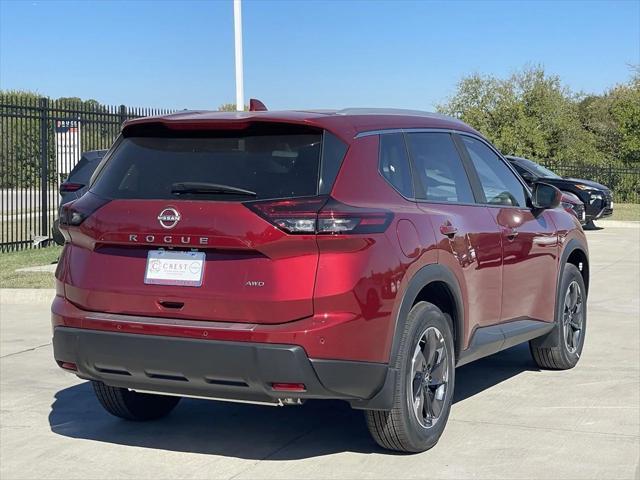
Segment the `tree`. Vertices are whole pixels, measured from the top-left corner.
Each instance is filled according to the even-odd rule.
[[[586,177],[592,176],[613,188],[618,199],[636,201],[640,190],[640,179],[636,173],[616,169],[625,166],[637,168],[640,164],[640,70],[636,69],[630,81],[613,87],[602,95],[577,94],[562,85],[558,77],[546,74],[542,67],[534,67],[520,71],[505,79],[475,74],[462,79],[454,95],[445,103],[437,107],[440,112],[459,118],[474,127],[495,144],[503,153],[521,156],[560,167],[564,164],[570,164],[572,176],[583,172]],[[607,167],[594,170],[592,166]]]
[[[582,127],[575,94],[561,84],[559,77],[546,74],[543,68],[538,66],[518,72],[506,79],[498,79],[494,77],[475,74],[465,78],[459,83],[455,94],[445,103],[437,107],[439,111],[459,118],[474,127],[489,139],[503,152],[543,161],[548,160],[577,163],[599,163],[604,159],[596,147],[596,140],[593,134]]]
[[[581,120],[585,128],[593,133],[596,138],[598,148],[614,161],[626,165],[638,165],[640,161],[640,73],[638,69],[628,83],[617,85],[600,96],[594,95],[588,96],[581,101],[579,105]]]
[[[218,111],[225,112],[235,112],[236,110],[236,103],[225,103],[227,104],[223,104],[218,107]],[[245,104],[244,110],[247,111],[249,110],[249,106]]]

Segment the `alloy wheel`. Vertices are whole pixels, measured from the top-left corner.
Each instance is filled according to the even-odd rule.
[[[577,281],[573,280],[570,284],[565,295],[563,313],[563,328],[565,341],[567,348],[570,353],[575,353],[579,346],[583,330],[584,317],[583,296],[581,288]]]
[[[428,327],[421,335],[413,355],[411,362],[410,376],[408,384],[408,396],[410,407],[421,426],[425,428],[431,428],[437,423],[444,408],[449,379],[450,358],[447,346],[443,334],[435,327]]]

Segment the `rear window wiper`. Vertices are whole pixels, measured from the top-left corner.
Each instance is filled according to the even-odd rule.
[[[236,187],[226,185],[203,182],[178,182],[172,184],[172,188],[171,193],[176,194],[231,194],[238,195],[257,196],[257,193],[252,191]]]

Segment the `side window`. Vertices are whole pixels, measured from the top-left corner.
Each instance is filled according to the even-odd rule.
[[[319,187],[319,194],[325,194],[330,193],[347,150],[347,145],[330,132],[325,131],[323,137],[323,141]]]
[[[452,138],[449,133],[409,133],[406,138],[419,181],[423,188],[424,195],[418,196],[422,199],[440,202],[475,203],[475,201],[466,172]]]
[[[472,162],[478,174],[480,182],[488,204],[526,207],[526,195],[525,190],[522,184],[515,175],[504,163],[501,158],[492,151],[489,147],[479,140],[466,136],[462,135],[462,140],[466,147]]]
[[[397,190],[405,197],[410,198],[414,198],[411,173],[404,139],[402,133],[396,133],[392,134],[382,134],[379,138],[380,145],[379,150],[379,169],[384,178]]]

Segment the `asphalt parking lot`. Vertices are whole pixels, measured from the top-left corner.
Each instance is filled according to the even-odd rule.
[[[0,478],[471,478],[639,478],[640,421],[640,227],[610,228],[588,232],[591,255],[591,283],[587,337],[581,361],[575,369],[563,372],[539,371],[524,344],[458,369],[456,395],[448,427],[436,448],[418,455],[396,455],[380,450],[369,437],[360,412],[351,410],[346,404],[310,402],[301,407],[276,408],[185,399],[168,418],[152,423],[130,423],[108,416],[95,400],[89,384],[56,368],[52,358],[48,307],[45,303],[15,304],[6,294],[1,305],[0,416]]]

